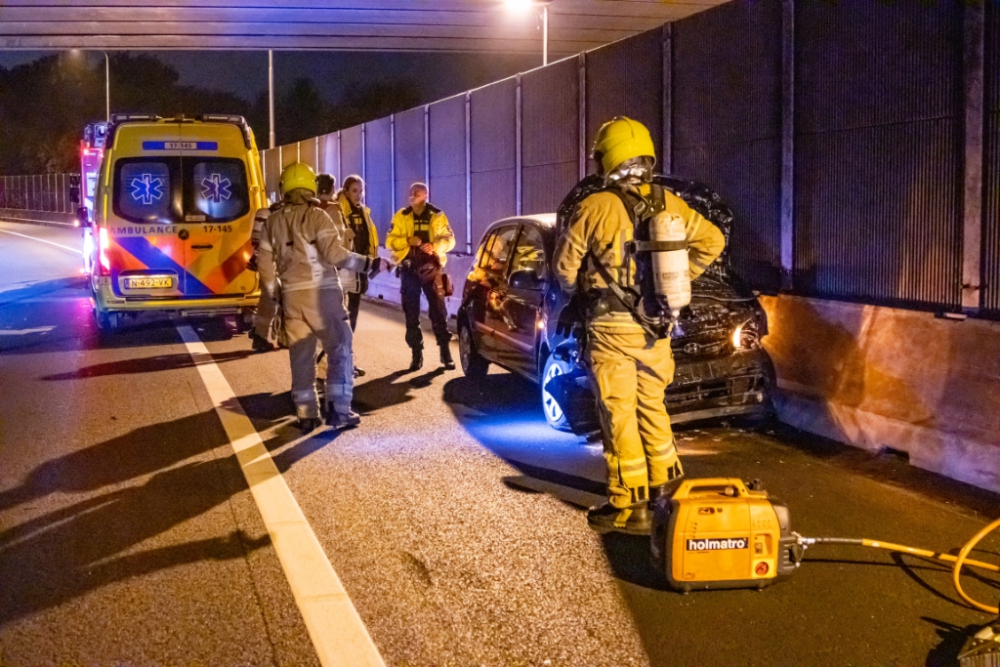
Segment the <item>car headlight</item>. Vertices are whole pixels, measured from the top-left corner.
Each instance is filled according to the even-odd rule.
[[[739,350],[743,348],[742,341],[742,336],[744,325],[742,324],[736,327],[733,332],[731,337],[731,341],[732,345],[735,350]]]

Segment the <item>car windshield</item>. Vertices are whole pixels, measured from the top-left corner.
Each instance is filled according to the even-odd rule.
[[[228,222],[247,214],[249,210],[249,198],[245,166],[242,160],[231,158],[166,156],[158,157],[124,158],[117,160],[115,167],[113,208],[116,215],[131,222],[144,223],[175,224],[189,222]]]

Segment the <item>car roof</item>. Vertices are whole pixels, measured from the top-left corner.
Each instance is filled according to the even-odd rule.
[[[555,229],[557,218],[557,214],[553,212],[526,215],[514,216],[498,220],[490,224],[483,233],[482,238],[483,239],[496,228],[523,223],[531,223],[547,231]]]

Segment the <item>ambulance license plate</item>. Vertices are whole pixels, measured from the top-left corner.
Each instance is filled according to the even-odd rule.
[[[125,288],[130,289],[169,289],[173,287],[173,278],[170,276],[145,276],[143,277],[127,277],[125,280]]]

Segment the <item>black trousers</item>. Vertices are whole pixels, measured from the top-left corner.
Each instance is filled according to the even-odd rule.
[[[423,336],[420,326],[420,297],[422,293],[428,301],[428,313],[432,324],[432,328],[438,345],[446,345],[450,340],[451,336],[447,328],[447,313],[444,296],[439,290],[436,280],[429,283],[422,283],[417,275],[407,272],[401,272],[400,276],[401,290],[401,301],[406,323],[406,343],[410,348],[423,349]]]
[[[362,294],[359,292],[347,292],[347,308],[352,332],[356,330],[356,327],[361,300]]]

